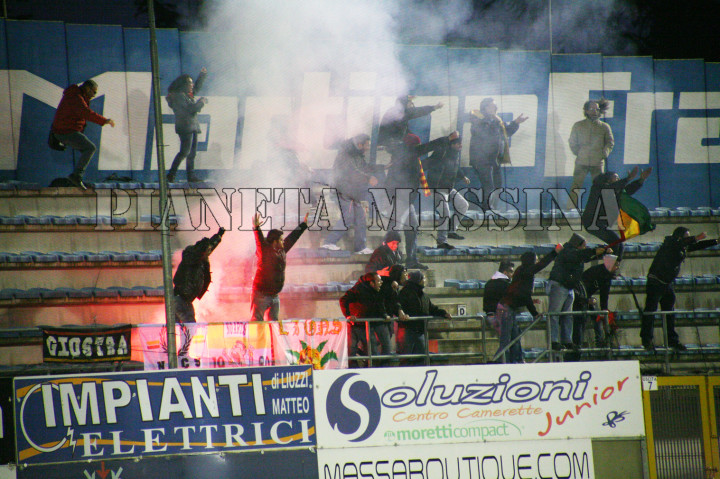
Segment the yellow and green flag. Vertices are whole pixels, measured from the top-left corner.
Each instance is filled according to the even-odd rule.
[[[621,241],[624,241],[633,237],[646,233],[655,229],[655,225],[652,223],[650,214],[648,210],[642,203],[623,191],[619,198],[619,209],[618,224]]]

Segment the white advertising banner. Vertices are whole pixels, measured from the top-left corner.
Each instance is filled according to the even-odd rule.
[[[527,440],[626,437],[643,437],[644,433],[641,381],[638,361],[609,361],[605,362],[505,365],[482,365],[318,371],[315,378],[316,391],[315,401],[319,448],[332,448]]]
[[[467,479],[500,478],[595,479],[591,440],[587,439],[571,440],[525,441],[498,443],[466,444],[441,446],[435,445],[357,448],[334,450],[318,450],[318,473],[320,479],[364,478]]]

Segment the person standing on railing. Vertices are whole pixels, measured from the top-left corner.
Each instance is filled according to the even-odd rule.
[[[624,244],[617,232],[609,228],[613,225],[617,226],[616,222],[619,214],[619,200],[622,192],[632,195],[639,190],[651,173],[653,168],[643,169],[639,179],[631,182],[638,172],[638,167],[634,167],[625,179],[620,179],[617,173],[611,172],[603,173],[594,178],[582,216],[582,224],[586,231],[610,245],[616,244],[617,261],[623,261]],[[609,191],[611,196],[607,197],[603,191]]]
[[[307,228],[308,212],[302,221],[284,240],[282,231],[278,229],[271,229],[265,238],[261,229],[260,215],[256,213],[253,219],[254,232],[256,241],[256,270],[253,282],[251,301],[251,321],[263,321],[267,312],[268,320],[277,321],[279,314],[279,294],[282,290],[285,280],[286,255]]]
[[[177,323],[195,323],[195,311],[192,303],[196,298],[201,299],[207,290],[211,281],[211,275],[209,257],[220,242],[225,230],[221,227],[216,234],[209,238],[204,238],[184,249],[182,253],[182,259],[173,278],[174,288],[174,312]]]
[[[434,305],[424,290],[425,284],[425,275],[419,271],[413,271],[409,275],[406,285],[400,291],[398,297],[402,309],[408,316],[413,317],[431,316],[441,318],[452,319],[451,315],[445,310]],[[420,320],[409,319],[398,323],[400,337],[402,332],[402,342],[400,346],[400,354],[428,354],[425,345],[426,340],[425,320]],[[416,364],[424,364],[424,359],[409,359],[404,363],[409,365]]]
[[[574,290],[581,280],[583,269],[583,264],[596,258],[606,252],[612,253],[611,249],[606,246],[602,246],[595,249],[587,249],[587,244],[585,238],[575,232],[559,253],[551,271],[548,284],[548,313],[571,312],[574,300]],[[549,319],[551,323],[551,335],[552,349],[557,351],[563,349],[577,349],[577,345],[573,341],[573,317],[569,315],[557,316],[551,315]]]
[[[582,273],[582,280],[575,292],[575,298],[573,304],[573,311],[580,311],[595,310],[597,302],[593,296],[597,291],[600,299],[600,310],[608,310],[609,294],[612,281],[617,275],[620,263],[617,255],[608,254],[603,257],[603,263],[592,266]],[[583,315],[573,316],[573,343],[581,346],[584,333],[585,324],[587,317]],[[591,314],[590,319],[594,320],[595,342],[596,347],[602,348],[608,346],[605,337],[604,322],[596,321],[597,316]]]
[[[504,296],[511,282],[514,271],[514,264],[508,260],[504,260],[500,262],[498,270],[494,273],[492,277],[485,285],[483,292],[483,309],[489,322],[500,336],[501,328],[498,319],[495,315],[498,304]]]
[[[194,167],[197,150],[198,136],[201,131],[197,115],[209,101],[204,97],[196,99],[195,94],[201,89],[208,71],[203,67],[195,83],[189,74],[182,74],[171,83],[168,89],[167,102],[175,114],[175,130],[180,140],[180,148],[173,161],[167,176],[167,181],[172,184],[182,161],[186,160],[187,182],[198,182],[202,180],[194,175]]]
[[[366,322],[357,320],[364,319],[390,319],[385,310],[383,298],[380,292],[383,281],[377,272],[364,273],[355,285],[340,298],[339,303],[343,314],[349,323],[348,340],[348,350],[350,359],[361,351],[365,354],[368,354]],[[383,355],[391,354],[389,329],[387,323],[379,321],[370,322],[370,342],[373,355],[379,354],[378,347],[379,341]],[[350,360],[351,367],[360,367],[361,361]],[[383,365],[382,361],[372,361],[375,366]]]
[[[504,296],[497,306],[496,317],[501,326],[499,349],[503,349],[514,339],[519,336],[519,329],[516,318],[523,308],[527,308],[533,318],[537,318],[539,314],[535,306],[535,302],[532,297],[535,275],[549,265],[563,248],[559,243],[555,249],[539,260],[534,252],[526,252],[521,255],[521,264],[515,271],[511,282]],[[524,363],[521,344],[519,340],[505,352],[504,363]]]
[[[101,126],[108,125],[114,128],[115,124],[113,120],[102,116],[93,111],[89,106],[90,102],[97,94],[98,86],[94,80],[87,80],[79,86],[75,84],[71,85],[64,90],[62,98],[57,108],[53,121],[50,134],[63,145],[68,146],[80,152],[80,157],[74,171],[68,176],[68,180],[75,186],[85,191],[87,187],[83,182],[83,175],[96,150],[96,145],[85,136],[84,131],[88,120]]]
[[[655,352],[655,347],[653,342],[654,314],[647,314],[657,311],[658,303],[663,311],[673,311],[675,303],[675,295],[673,287],[673,283],[679,274],[681,266],[688,252],[700,250],[717,245],[720,239],[706,240],[706,232],[691,237],[689,231],[686,227],[677,227],[671,236],[666,236],[660,248],[655,255],[648,272],[646,290],[646,302],[642,317],[642,323],[640,335],[643,347],[648,351]],[[681,351],[687,351],[686,347],[679,341],[679,337],[675,329],[675,319],[673,314],[667,314],[668,347]]]

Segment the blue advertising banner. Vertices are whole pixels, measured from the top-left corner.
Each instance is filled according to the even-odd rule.
[[[182,454],[243,451],[248,450],[311,446],[316,444],[312,388],[312,369],[306,366],[245,368],[216,370],[180,370],[92,375],[15,378],[14,388],[17,459],[20,464],[37,464]]]
[[[335,48],[347,53],[322,63],[294,61],[313,53],[311,45],[293,55],[280,49],[260,54],[227,32],[183,32],[163,28],[157,32],[160,91],[165,96],[170,82],[183,73],[196,78],[201,68],[207,67],[208,77],[198,94],[208,99],[201,113],[195,168],[203,178],[237,187],[292,186],[294,177],[277,165],[273,152],[278,146],[291,147],[301,162],[316,171],[319,179],[332,167],[338,141],[364,132],[376,140],[380,120],[401,93],[411,93],[416,106],[443,105],[430,114],[410,121],[410,127],[424,142],[459,130],[463,136],[462,168],[475,188],[480,182],[469,161],[470,126],[464,119],[487,97],[493,98],[504,121],[528,117],[510,139],[511,166],[502,166],[502,186],[515,190],[512,202],[522,208],[548,207],[551,193],[541,196],[538,191],[571,186],[576,158],[568,144],[573,125],[583,119],[583,103],[605,97],[610,103],[602,118],[614,134],[614,146],[606,160],[606,169],[623,175],[635,167],[654,169],[637,198],[649,207],[718,206],[720,193],[720,107],[720,66],[700,60],[655,60],[649,57],[606,57],[600,54],[553,55],[549,53],[418,45],[337,44]],[[157,159],[147,30],[100,25],[68,25],[58,22],[0,20],[0,181],[14,180],[48,185],[54,178],[68,175],[78,160],[77,151],[53,151],[46,146],[48,131],[64,88],[91,78],[98,83],[98,95],[89,103],[92,109],[115,122],[115,128],[89,124],[84,133],[98,146],[85,178],[91,182],[102,181],[113,173],[144,183],[157,183]],[[165,155],[168,166],[179,150],[174,115],[164,96],[161,101]],[[387,165],[388,153],[373,146],[370,162]],[[364,58],[363,62],[346,61],[352,57]]]
[[[17,468],[17,479],[146,479],[151,477],[182,478],[262,479],[318,479],[317,454],[308,448],[297,450],[276,450],[240,453],[191,455],[159,458],[155,457],[146,457],[139,461],[130,459],[56,464],[48,465],[25,466]]]

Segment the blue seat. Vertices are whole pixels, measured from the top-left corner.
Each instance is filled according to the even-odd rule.
[[[118,292],[117,290],[101,288],[91,287],[85,287],[80,289],[83,291],[90,292],[95,298],[118,298]]]
[[[511,254],[511,248],[509,247],[501,246],[499,247],[491,247],[490,250],[490,254],[493,255],[507,255]]]
[[[339,287],[338,285],[330,284],[318,284],[315,290],[319,293],[328,293],[337,292],[339,291]]]
[[[17,290],[15,293],[15,299],[32,299],[37,300],[42,299],[41,292],[41,288],[33,288],[26,290]]]
[[[716,282],[716,277],[713,275],[701,275],[703,276],[698,276],[694,277],[694,283],[698,285],[702,285],[715,284]]]
[[[460,281],[457,287],[457,289],[462,290],[471,290],[480,289],[480,285],[479,285],[478,281],[472,280],[468,280],[466,281]]]
[[[93,297],[92,291],[87,291],[82,289],[68,288],[64,287],[62,288],[56,288],[57,290],[62,291],[66,294],[68,298],[75,299],[89,299]]]
[[[114,182],[96,182],[98,183],[94,183],[94,188],[97,189],[111,189],[118,188],[118,183]]]
[[[33,262],[40,263],[45,263],[58,262],[60,257],[56,254],[50,253],[43,253],[35,251],[25,251],[20,254],[26,254],[32,256]]]
[[[16,288],[6,288],[0,290],[0,300],[12,300],[16,298],[16,294],[24,291]]]
[[[25,221],[24,217],[15,216],[9,217],[11,216],[0,216],[0,225],[10,225],[15,226],[22,225],[26,224]]]
[[[85,261],[92,262],[105,262],[110,261],[110,256],[107,254],[97,253],[85,251],[80,251],[76,253],[82,255],[83,255]]]
[[[84,261],[84,256],[80,254],[55,251],[49,253],[54,254],[58,256],[58,261],[63,262],[80,262]]]
[[[351,252],[346,250],[342,250],[334,251],[328,250],[328,254],[327,257],[336,258],[344,258],[351,257],[352,253]]]
[[[445,279],[443,285],[444,283],[444,287],[453,288],[458,288],[458,287],[461,282],[461,280],[455,279]]]
[[[118,297],[142,297],[144,294],[144,292],[140,290],[124,287],[116,286],[112,286],[107,288],[107,290],[112,291],[116,291]]]
[[[354,285],[354,283],[346,283],[339,285],[339,288],[340,292],[346,292],[351,289]]]
[[[634,253],[639,251],[641,246],[636,243],[627,243],[626,241],[624,249],[625,253]]]
[[[77,220],[77,216],[68,215],[63,217],[55,216],[52,218],[52,224],[58,226],[72,226],[78,224]]]
[[[149,189],[156,189],[156,190],[160,188],[160,186],[159,182],[143,182],[142,184],[142,188]],[[172,183],[176,185],[178,183]]]
[[[468,247],[463,246],[459,246],[454,249],[450,250],[447,251],[446,255],[451,256],[459,256],[468,255]]]
[[[117,262],[130,262],[136,260],[136,255],[131,253],[125,252],[127,253],[122,253],[111,251],[101,251],[100,254],[109,256],[110,260]]]
[[[12,263],[30,263],[34,260],[31,255],[20,253],[7,253],[7,262]]]
[[[125,252],[134,256],[136,261],[160,261],[162,258],[161,254],[157,254],[151,251],[150,252],[136,251],[133,250]]]
[[[164,288],[161,286],[154,287],[144,286],[137,286],[132,289],[138,288],[143,291],[145,296],[150,297],[164,297]]]
[[[443,256],[447,250],[438,248],[427,248],[425,251],[425,255],[428,256]]]
[[[47,216],[42,216],[38,217],[24,215],[26,224],[31,225],[41,225],[43,226],[52,224],[52,218]]]

